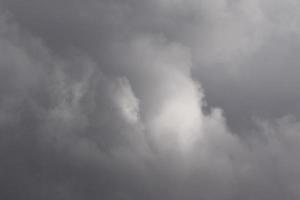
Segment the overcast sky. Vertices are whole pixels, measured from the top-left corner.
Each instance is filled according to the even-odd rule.
[[[300,2],[296,0],[0,0],[0,199],[7,200],[233,200],[300,200]]]

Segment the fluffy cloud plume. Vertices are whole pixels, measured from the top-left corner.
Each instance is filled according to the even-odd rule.
[[[144,199],[169,200],[195,199],[236,200],[299,199],[299,173],[300,159],[298,155],[300,139],[298,133],[300,128],[297,112],[269,115],[268,109],[261,109],[267,113],[261,116],[252,106],[264,107],[266,101],[260,101],[260,95],[281,96],[282,90],[290,84],[275,81],[268,76],[279,77],[283,69],[278,65],[276,55],[285,58],[291,70],[297,60],[296,56],[287,57],[283,50],[297,47],[299,29],[298,4],[295,0],[284,1],[257,1],[244,0],[238,1],[221,0],[207,1],[158,0],[152,1],[104,1],[89,0],[84,2],[77,0],[31,1],[1,0],[0,39],[0,199],[98,199],[119,200]],[[251,128],[241,127],[244,133],[231,131],[243,116],[247,120],[255,118]],[[240,102],[241,98],[231,89],[239,88],[238,94],[247,94],[257,100],[253,104]],[[274,50],[282,41],[293,35],[293,44],[285,43],[282,51]],[[275,95],[267,89],[272,84],[281,86]],[[297,75],[291,76],[296,69],[283,75],[291,77],[294,86],[297,82]],[[262,73],[258,66],[262,65],[270,71]],[[225,106],[225,117],[222,109],[213,105]],[[268,63],[263,60],[264,55],[271,59]],[[256,74],[250,70],[261,72],[254,80]],[[228,95],[234,100],[228,104]],[[298,97],[293,95],[284,102]],[[234,85],[230,90],[222,90]]]

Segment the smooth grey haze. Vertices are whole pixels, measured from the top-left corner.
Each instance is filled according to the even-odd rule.
[[[9,200],[300,200],[300,6],[300,1],[296,0],[0,0],[0,199]]]

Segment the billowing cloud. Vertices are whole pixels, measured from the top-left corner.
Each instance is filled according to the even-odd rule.
[[[299,173],[300,159],[298,155],[300,142],[297,106],[298,62],[299,30],[298,1],[292,0],[283,2],[266,0],[261,1],[251,0],[232,1],[226,0],[202,1],[186,0],[124,1],[70,0],[38,1],[0,0],[1,9],[0,28],[0,199],[103,199],[114,200],[131,199],[168,200],[197,199],[234,200],[299,199]]]

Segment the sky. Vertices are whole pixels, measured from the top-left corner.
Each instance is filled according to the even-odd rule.
[[[0,199],[15,200],[168,200],[300,200],[300,53],[300,2],[296,0],[28,0],[0,0]]]

